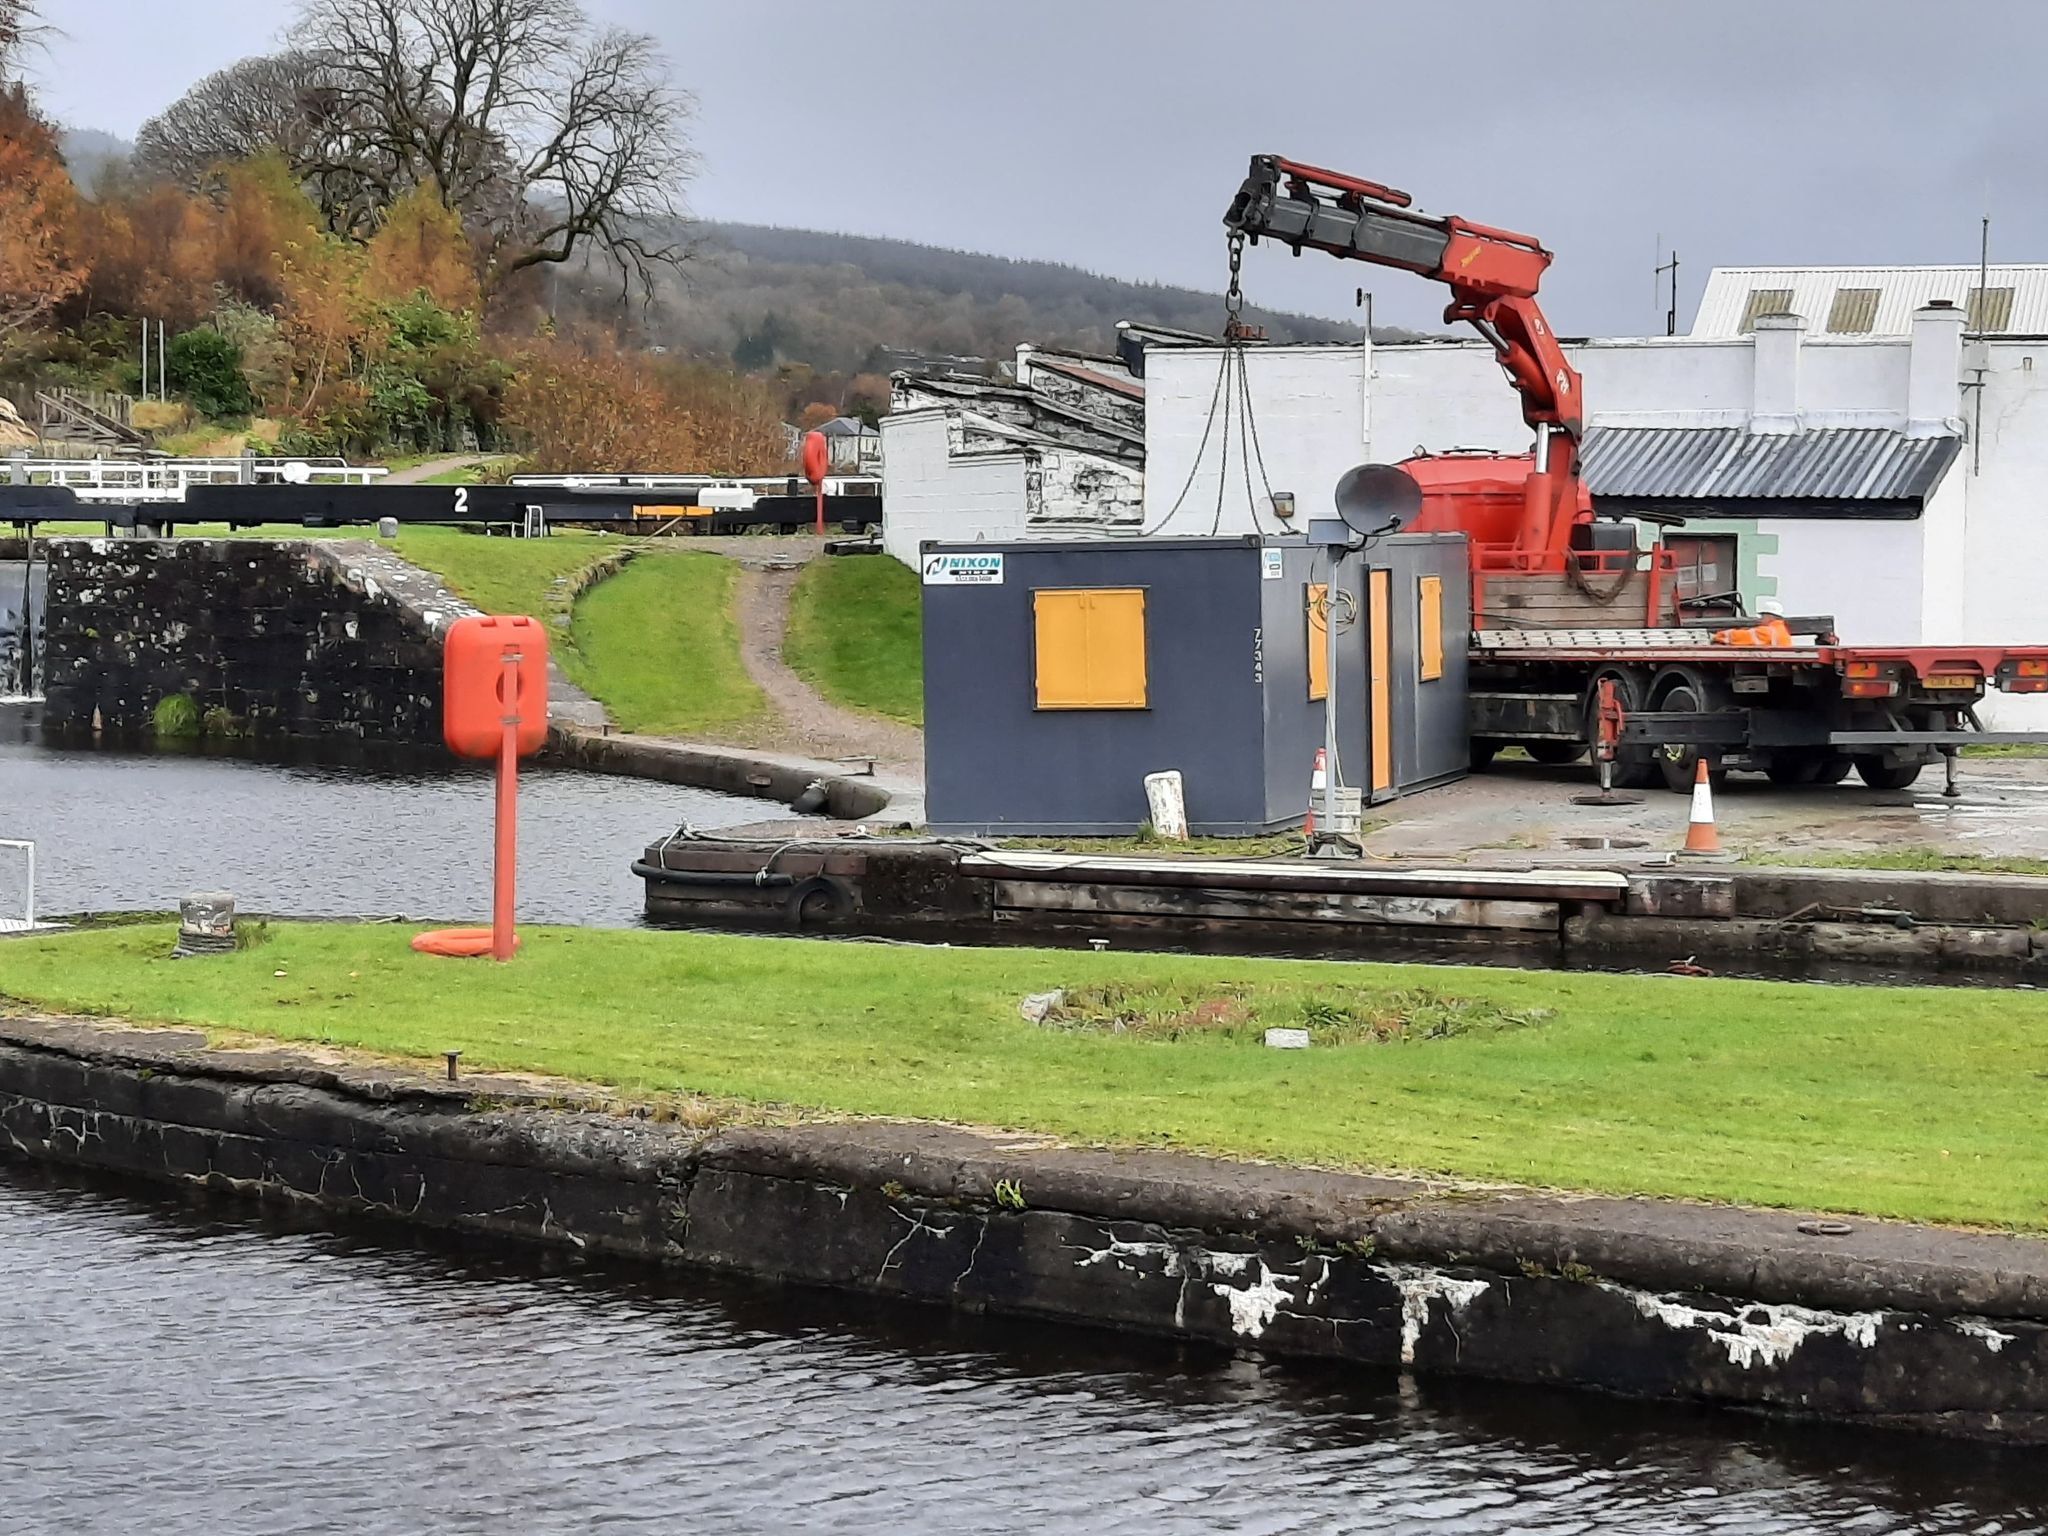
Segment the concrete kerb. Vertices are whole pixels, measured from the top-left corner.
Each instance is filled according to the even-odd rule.
[[[1249,1164],[1172,1153],[1093,1151],[943,1125],[866,1122],[699,1130],[619,1113],[597,1089],[479,1076],[451,1084],[404,1067],[338,1065],[280,1051],[209,1051],[193,1032],[119,1029],[69,1020],[0,1019],[0,1153],[358,1215],[652,1262],[850,1289],[978,1310],[1048,1317],[1411,1371],[1548,1382],[2037,1442],[2048,1435],[2048,1244],[2038,1239],[1670,1202],[1569,1197]]]

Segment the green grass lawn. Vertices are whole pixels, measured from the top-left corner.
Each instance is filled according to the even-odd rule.
[[[574,609],[572,676],[602,701],[623,730],[665,735],[722,736],[746,733],[762,719],[767,701],[741,664],[735,602],[738,568],[732,561],[709,553],[649,553],[580,596]]]
[[[621,728],[630,731],[685,736],[742,733],[760,719],[766,703],[741,663],[734,605],[737,566],[716,554],[660,551],[645,553],[621,572],[586,590],[575,602],[569,630],[550,626],[551,643],[567,675],[603,703]],[[552,583],[618,551],[618,541],[608,535],[562,531],[541,540],[486,538],[449,528],[402,531],[397,546],[400,556],[444,576],[453,590],[486,611],[554,616],[559,607],[547,591]]]
[[[793,593],[784,653],[792,669],[835,703],[913,724],[923,724],[920,586],[915,572],[887,556],[821,557],[806,566]]]
[[[415,956],[393,926],[275,924],[266,943],[220,959],[171,961],[172,927],[158,924],[0,942],[0,990],[27,1003],[79,1013],[191,1024],[429,1059],[458,1048],[471,1069],[531,1069],[641,1092],[689,1091],[765,1104],[1040,1130],[1088,1143],[1174,1147],[1281,1161],[1449,1175],[1593,1191],[1718,1199],[2039,1230],[2048,1227],[2048,1159],[2041,1110],[2048,1067],[2048,995],[2017,991],[1864,989],[1710,980],[1019,950],[946,949],[623,931],[527,929],[523,955],[509,966]],[[1055,987],[1094,988],[1094,1027],[1031,1025],[1016,1014],[1021,996]],[[1306,1023],[1352,1043],[1276,1052],[1256,1043],[1263,1023]],[[1342,1023],[1406,1012],[1417,1028],[1383,1041]],[[1422,1038],[1437,1020],[1476,1020],[1447,1038]],[[1134,1027],[1117,1034],[1102,1020],[1127,1005]]]
[[[558,579],[578,571],[619,550],[619,540],[608,535],[568,530],[555,532],[543,540],[484,535],[458,527],[402,528],[394,547],[399,557],[441,576],[453,592],[486,612],[549,618],[548,588]],[[551,629],[551,641],[560,645],[561,631]],[[353,530],[359,538],[365,530]]]

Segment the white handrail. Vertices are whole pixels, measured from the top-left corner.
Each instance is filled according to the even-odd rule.
[[[191,485],[236,484],[372,484],[391,472],[382,466],[351,466],[344,462],[271,457],[245,460],[238,458],[142,460],[11,459],[0,462],[1,480],[69,488],[80,501],[179,502]]]
[[[18,925],[14,919],[0,915],[0,931],[30,931],[36,927],[35,905],[36,845],[31,841],[0,839],[0,848],[14,849],[23,852],[26,858],[27,885],[24,914]]]

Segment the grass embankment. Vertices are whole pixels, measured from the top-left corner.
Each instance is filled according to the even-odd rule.
[[[2048,876],[2048,858],[2014,855],[1951,853],[1927,845],[1881,850],[1805,850],[1786,848],[1752,851],[1741,858],[1744,864],[1818,868],[1836,868],[1912,872],[1949,872]]]
[[[0,948],[0,991],[48,1008],[327,1043],[431,1060],[458,1047],[472,1069],[530,1069],[647,1093],[685,1091],[852,1114],[918,1117],[1040,1130],[1092,1143],[1169,1146],[1285,1161],[1415,1171],[1587,1190],[1805,1206],[1962,1223],[2048,1229],[2048,1168],[2040,1110],[2048,1048],[2048,996],[2024,992],[1849,989],[1746,982],[1088,953],[876,947],[720,936],[528,929],[523,956],[509,967],[417,957],[394,927],[277,924],[264,945],[226,957],[171,962],[168,925],[11,940]],[[1082,989],[1075,1017],[1035,1026],[1017,1016],[1020,997],[1058,987]],[[1280,1052],[1256,1043],[1264,1024],[1309,1024],[1337,1044]]]
[[[792,594],[784,654],[792,669],[834,703],[922,726],[921,595],[917,574],[897,560],[884,556],[818,558],[805,567]]]
[[[554,652],[568,676],[601,702],[624,731],[687,736],[743,733],[760,719],[766,703],[740,661],[735,601],[737,566],[722,557],[705,553],[647,552],[619,573],[592,586],[575,599],[571,626],[565,631],[552,622],[562,612],[561,582],[618,550],[618,541],[603,535],[560,531],[543,540],[492,538],[439,528],[402,531],[396,549],[402,557],[441,575],[458,595],[489,612],[536,614],[548,620]]]
[[[741,662],[735,602],[738,568],[732,561],[709,553],[650,553],[584,593],[576,602],[572,634],[579,661],[570,674],[604,703],[616,722],[627,731],[680,736],[743,736],[761,723],[767,703]]]

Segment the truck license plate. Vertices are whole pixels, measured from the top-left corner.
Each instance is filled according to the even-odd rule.
[[[1976,674],[1933,674],[1924,679],[1923,687],[1930,690],[1975,689],[1980,682]]]

